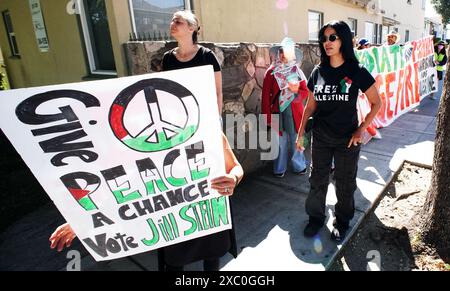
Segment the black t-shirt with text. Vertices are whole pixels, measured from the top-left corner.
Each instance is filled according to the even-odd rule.
[[[369,72],[361,65],[355,62],[346,62],[339,67],[334,68],[328,65],[321,65],[316,67],[311,74],[308,80],[308,87],[310,91],[314,93],[314,98],[317,104],[317,108],[314,114],[314,129],[319,130],[335,138],[350,138],[358,126],[358,120],[356,104],[360,89],[363,93],[374,84],[375,80]]]

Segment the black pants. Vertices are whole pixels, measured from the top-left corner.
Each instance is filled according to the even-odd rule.
[[[306,201],[306,211],[310,219],[323,224],[326,218],[325,211],[327,193],[332,160],[334,157],[335,170],[334,175],[336,182],[335,184],[336,188],[337,203],[335,206],[335,214],[337,221],[340,225],[348,227],[349,221],[353,218],[355,210],[354,203],[354,193],[357,187],[356,180],[360,148],[360,145],[347,148],[350,138],[340,139],[333,138],[322,131],[313,129],[312,154],[312,169],[310,179],[310,192]]]

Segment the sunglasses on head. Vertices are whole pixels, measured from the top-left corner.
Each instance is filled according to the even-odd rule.
[[[333,42],[340,38],[339,37],[337,34],[332,34],[328,37],[324,35],[322,36],[321,37],[319,40],[321,43],[324,43],[328,41]]]

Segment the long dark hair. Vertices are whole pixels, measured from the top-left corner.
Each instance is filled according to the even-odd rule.
[[[200,27],[199,27],[195,30],[194,31],[192,35],[192,40],[194,44],[197,44],[198,42],[198,37],[200,29]]]
[[[341,45],[340,50],[343,56],[345,61],[353,62],[358,63],[358,61],[355,55],[353,45],[353,37],[350,29],[348,25],[343,21],[331,21],[324,25],[319,32],[319,41],[324,38],[324,33],[327,28],[333,28],[341,41]],[[326,52],[322,43],[319,43],[320,50],[321,54],[321,61],[320,65],[330,65],[330,60],[329,56],[327,56]]]

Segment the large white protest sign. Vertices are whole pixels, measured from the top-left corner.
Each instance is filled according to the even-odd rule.
[[[177,243],[231,228],[231,221],[228,199],[210,188],[210,179],[224,174],[225,169],[213,69],[210,65],[195,68],[116,79],[5,91],[0,93],[0,123],[2,129],[84,245],[96,260],[107,260],[139,253]]]

